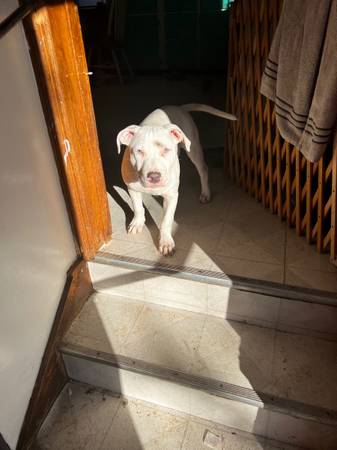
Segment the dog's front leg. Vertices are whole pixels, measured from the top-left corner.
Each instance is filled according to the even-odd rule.
[[[133,206],[134,214],[133,220],[131,222],[128,228],[128,233],[130,233],[134,234],[142,232],[145,222],[145,211],[143,206],[142,197],[142,193],[140,192],[135,191],[131,189],[128,189],[129,194],[131,198]]]
[[[175,244],[172,235],[172,229],[174,218],[175,211],[177,206],[178,196],[177,191],[176,193],[163,196],[164,200],[164,215],[163,220],[160,227],[160,234],[159,249],[161,253],[165,256],[173,256],[175,248]]]

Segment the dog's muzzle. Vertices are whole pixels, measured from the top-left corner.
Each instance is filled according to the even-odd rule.
[[[152,171],[147,173],[147,180],[146,178],[147,183],[151,184],[152,185],[158,185],[161,181],[161,173],[157,171]]]

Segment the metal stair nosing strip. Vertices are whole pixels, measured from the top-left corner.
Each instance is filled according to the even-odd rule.
[[[222,397],[231,400],[248,404],[256,407],[265,409],[303,419],[317,422],[335,427],[337,426],[337,411],[331,410],[285,398],[278,397],[251,389],[246,387],[239,386],[214,379],[188,374],[168,368],[164,368],[154,364],[121,355],[117,355],[93,350],[79,345],[71,344],[62,344],[58,350],[63,354],[78,358],[124,370],[130,371],[138,374],[151,376],[156,378],[188,387],[200,390],[211,395]]]
[[[292,300],[331,306],[337,306],[337,294],[334,292],[295,286],[279,283],[227,274],[221,272],[209,271],[186,266],[172,265],[161,262],[155,262],[144,259],[124,256],[100,251],[91,262],[105,265],[109,265],[131,270],[141,271],[179,278],[204,283],[222,286],[233,289],[265,295],[267,297],[274,297]]]

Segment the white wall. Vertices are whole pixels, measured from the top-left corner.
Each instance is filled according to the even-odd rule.
[[[37,89],[37,88],[21,23],[0,40],[0,252],[0,431],[11,447],[15,447],[62,291],[66,280],[66,272],[76,257],[73,239]],[[0,21],[17,7],[17,0],[0,0]]]

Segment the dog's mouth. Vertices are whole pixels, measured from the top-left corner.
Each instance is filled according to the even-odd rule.
[[[140,176],[139,179],[144,188],[150,188],[154,189],[158,188],[163,187],[166,185],[165,179],[164,181],[162,178],[159,180],[151,180],[142,176]]]
[[[153,189],[164,187],[166,184],[166,179],[163,177],[161,173],[157,172],[150,172],[145,175],[143,173],[139,172],[138,171],[139,179],[139,180],[143,186],[143,187]]]
[[[141,182],[144,187],[149,188],[159,188],[165,186],[165,183],[161,180],[157,182],[153,182],[148,180],[145,180],[141,179]]]

